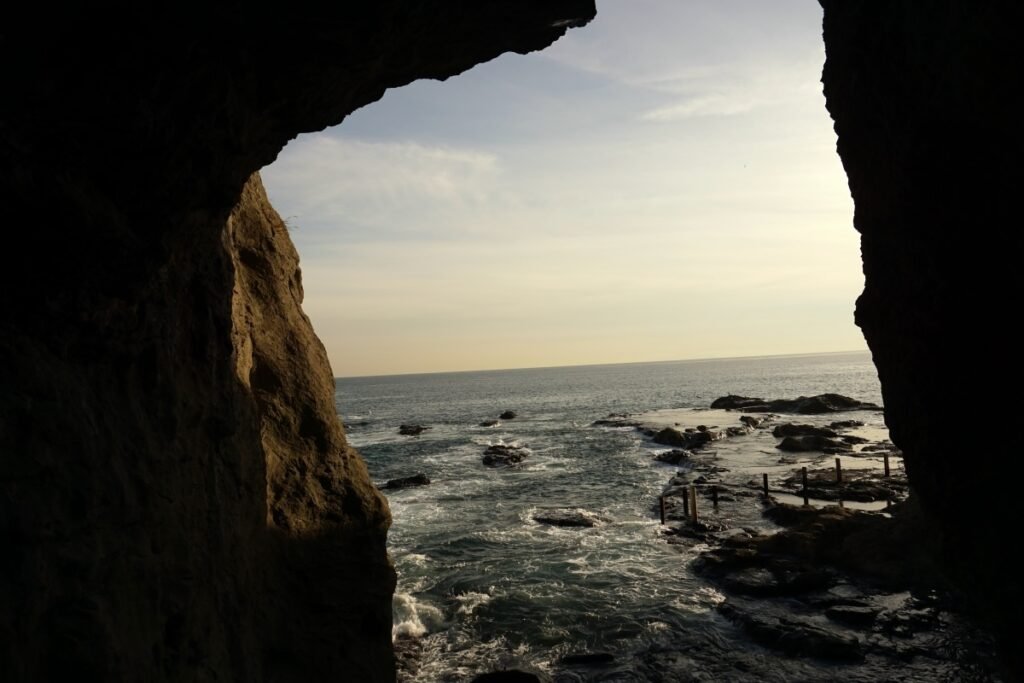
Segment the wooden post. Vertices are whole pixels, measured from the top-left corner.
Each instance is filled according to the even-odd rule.
[[[659,496],[660,516],[660,522],[663,526],[666,521],[666,508],[665,499],[663,495]]]
[[[693,522],[697,522],[697,499],[695,485],[691,484],[690,489],[690,504],[691,518]]]
[[[838,483],[842,483],[842,475],[840,457],[835,457],[836,481]]]
[[[688,515],[689,507],[689,503],[688,490],[684,487],[682,491],[683,507],[684,515]]]
[[[712,485],[712,499],[713,506],[716,510],[718,506],[718,491],[717,486]]]
[[[763,487],[764,495],[766,499],[769,497],[769,491],[768,474],[764,472],[763,477]]]
[[[809,504],[808,490],[807,469],[806,467],[802,467],[802,478],[803,492],[804,506],[808,506]]]
[[[889,457],[888,453],[883,454],[884,470],[884,475],[887,479],[890,475],[890,468]]]

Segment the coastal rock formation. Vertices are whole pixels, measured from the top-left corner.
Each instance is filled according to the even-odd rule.
[[[399,428],[399,434],[406,436],[418,436],[430,429],[430,427],[416,424],[402,424]]]
[[[998,521],[1019,518],[1016,478],[1007,476],[1002,465],[1013,452],[1007,443],[967,451],[949,435],[950,397],[971,398],[958,407],[956,421],[965,424],[984,424],[993,406],[1014,405],[1024,378],[1017,335],[1004,333],[1007,303],[1021,301],[1024,289],[1019,267],[1024,247],[1018,225],[1024,133],[1015,83],[1020,74],[1019,34],[1024,8],[1014,3],[981,4],[964,0],[945,3],[940,11],[910,0],[820,0],[824,10],[824,90],[855,207],[854,226],[860,233],[866,287],[857,301],[855,319],[863,331],[877,367],[892,441],[902,450],[909,480],[942,539],[943,566],[969,594],[971,604],[1003,637],[1003,651],[1016,679],[1024,677],[1024,655],[1016,632],[1024,590],[1016,563],[1010,560],[1003,524],[981,524],[948,503],[961,491],[985,491],[987,517]]]
[[[852,410],[881,410],[880,406],[867,402],[862,402],[852,398],[832,393],[827,393],[809,397],[801,396],[795,399],[764,399],[730,395],[716,399],[711,405],[711,409],[742,410],[750,412],[777,412],[810,415]]]
[[[822,427],[806,424],[785,423],[775,426],[772,432],[773,436],[778,438],[787,437],[808,436],[831,437],[838,437],[837,433],[831,428]]]
[[[0,270],[4,307],[0,338],[0,530],[4,552],[0,577],[0,680],[171,680],[391,680],[387,596],[393,577],[383,550],[388,514],[333,416],[331,372],[299,308],[301,288],[287,238],[252,178],[293,136],[340,122],[350,112],[419,77],[445,78],[506,51],[537,50],[594,15],[593,0],[498,0],[458,4],[381,2],[337,3],[314,13],[295,5],[262,9],[224,1],[205,5],[201,17],[187,4],[140,8],[130,3],[24,5],[0,43],[8,95],[0,103],[0,201],[19,244]],[[991,405],[1012,405],[1022,377],[1015,336],[979,326],[1004,322],[1007,303],[1021,300],[1019,202],[1022,135],[1016,92],[1020,5],[953,0],[937,8],[908,0],[821,0],[825,13],[825,92],[856,208],[866,283],[855,312],[880,372],[888,425],[952,574],[1003,637],[1010,667],[1024,673],[1015,638],[1022,587],[1001,524],[981,525],[946,502],[960,489],[985,492],[992,520],[1017,518],[1015,482],[1004,474],[1009,444],[965,453],[946,429],[950,396],[987,398],[961,406],[958,421],[980,424]]]
[[[486,449],[482,461],[484,465],[493,467],[514,465],[519,463],[529,455],[529,451],[525,448],[520,446],[499,444],[490,446]]]
[[[562,527],[591,528],[605,523],[604,519],[596,514],[585,510],[573,509],[553,509],[541,511],[533,515],[534,521],[543,524]]]
[[[432,481],[425,474],[420,473],[411,476],[388,480],[382,488],[383,489],[393,490],[414,487],[429,485]]]
[[[392,681],[394,677],[390,622],[394,575],[384,548],[390,513],[335,416],[333,373],[301,307],[302,291],[296,256],[283,223],[270,206],[255,174],[296,134],[334,124],[391,88],[425,77],[445,78],[505,52],[538,50],[594,15],[593,0],[503,0],[458,4],[383,2],[339,3],[311,12],[303,6],[250,7],[235,3],[146,7],[117,2],[87,9],[71,4],[24,6],[0,44],[8,93],[0,104],[0,201],[19,245],[0,271],[5,310],[0,326],[0,539],[0,681],[99,680]]]
[[[777,446],[778,449],[788,452],[804,452],[819,451],[828,454],[836,452],[850,451],[853,449],[844,442],[838,440],[816,435],[809,435],[805,436],[786,436]]]

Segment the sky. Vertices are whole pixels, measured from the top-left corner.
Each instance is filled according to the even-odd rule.
[[[416,81],[351,114],[340,126],[296,138],[262,174],[270,198],[289,226],[302,262],[306,311],[328,352],[336,376],[347,376],[840,351],[867,348],[853,321],[854,302],[863,285],[858,236],[852,226],[853,207],[821,89],[821,10],[816,0],[599,0],[597,18],[540,53],[500,57],[446,81]]]

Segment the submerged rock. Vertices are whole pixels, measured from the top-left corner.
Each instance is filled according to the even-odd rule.
[[[691,457],[692,453],[689,451],[681,449],[674,449],[656,455],[654,458],[657,461],[675,465],[677,465]]]
[[[723,438],[723,432],[710,431],[706,429],[702,431],[689,431],[683,432],[671,427],[666,427],[653,435],[652,439],[655,443],[690,450],[698,449],[713,441]]]
[[[409,436],[418,436],[432,427],[415,424],[402,424],[399,428],[399,434]]]
[[[421,473],[411,476],[389,480],[381,489],[399,489],[411,487],[428,485],[432,482],[425,474]]]
[[[488,419],[490,420],[485,420],[479,423],[479,427],[492,427],[500,425],[500,421],[497,419]]]
[[[741,415],[739,418],[740,422],[753,429],[759,428],[770,419],[767,417],[758,417],[747,415]]]
[[[780,450],[787,452],[820,452],[829,453],[851,451],[852,447],[847,444],[835,439],[831,439],[823,436],[786,436],[776,447]]]
[[[570,666],[583,665],[601,665],[611,663],[615,661],[615,656],[607,652],[595,652],[591,653],[575,653],[564,656],[559,660],[561,664]]]
[[[864,422],[857,420],[845,420],[841,421],[834,421],[828,426],[833,429],[847,429],[860,427],[864,427]]]

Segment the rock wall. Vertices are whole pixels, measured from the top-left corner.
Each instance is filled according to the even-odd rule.
[[[0,281],[4,312],[0,325],[0,681],[109,680],[388,681],[395,677],[390,641],[390,597],[395,578],[384,549],[389,513],[334,413],[332,373],[302,309],[297,256],[255,173],[296,134],[336,123],[389,88],[423,77],[445,78],[506,51],[537,50],[594,15],[593,3],[579,0],[498,0],[470,3],[386,1],[267,9],[229,2],[149,7],[117,2],[89,8],[70,3],[24,8],[0,30],[6,97],[0,101],[0,204],[6,208],[7,245]]]
[[[1021,600],[1021,584],[1005,528],[1019,517],[1017,483],[1007,470],[1017,450],[999,425],[1020,422],[1014,415],[1022,378],[1018,336],[1007,329],[1024,291],[1019,273],[1024,244],[1019,226],[1022,144],[1018,82],[1021,62],[1019,43],[1022,9],[1014,3],[965,1],[924,4],[910,0],[822,0],[827,58],[823,80],[855,206],[855,226],[861,234],[866,287],[857,304],[856,321],[863,330],[879,372],[892,439],[905,452],[908,474],[925,510],[943,532],[946,568],[973,599],[974,606],[1005,638],[1007,660],[1018,673],[1024,673],[1020,649],[1011,644]]]
[[[296,257],[254,174],[296,134],[330,126],[391,88],[421,77],[444,78],[504,52],[538,50],[594,14],[593,0],[495,0],[465,3],[384,1],[266,8],[235,2],[170,5],[39,3],[10,12],[0,34],[6,96],[0,100],[0,203],[6,215],[0,333],[0,680],[390,680],[394,675],[387,630],[392,574],[383,550],[388,513],[333,415],[331,372],[303,314]],[[1021,139],[1017,36],[1022,10],[1010,2],[825,0],[826,93],[855,202],[867,283],[856,312],[879,367],[893,439],[904,449],[913,485],[946,540],[947,565],[1002,634],[1011,634],[1021,594],[1003,525],[1017,518],[1010,442],[986,431],[1014,402],[1021,376],[1015,336],[1007,329],[1023,292],[1017,272],[1023,245],[1017,222]],[[1019,653],[1008,647],[1010,665],[1021,671]]]

